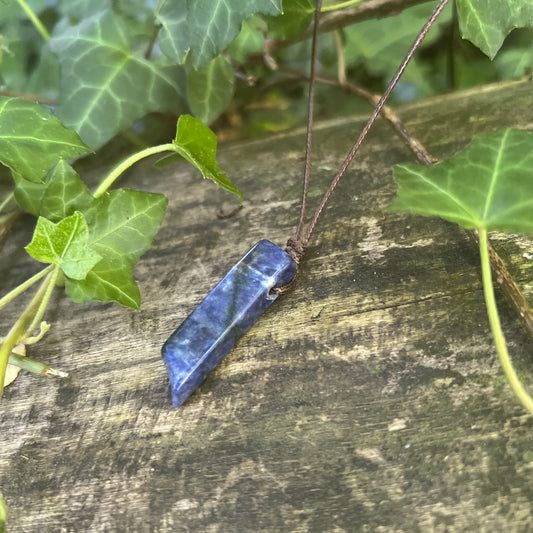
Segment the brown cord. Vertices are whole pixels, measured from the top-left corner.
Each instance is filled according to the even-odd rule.
[[[277,287],[273,288],[270,292],[279,296],[288,292],[292,289],[296,281],[298,275],[300,262],[304,254],[306,249],[301,240],[294,237],[288,239],[286,248],[285,249],[286,253],[293,259],[296,265],[296,273],[294,277],[289,284],[281,287]]]
[[[290,237],[287,242],[287,246],[285,250],[292,258],[295,262],[297,266],[298,266],[305,252],[306,248],[300,239],[294,237]]]
[[[341,179],[379,114],[411,59],[425,37],[438,16],[450,0],[441,0],[433,12],[418,35],[391,81],[357,140],[353,146],[323,197],[307,229],[307,231],[303,240],[304,246],[307,246],[320,216]]]
[[[317,42],[318,24],[321,4],[321,0],[318,0],[314,20],[309,99],[309,108],[304,179],[302,202],[299,221],[295,236],[288,239],[286,251],[295,261],[297,271],[295,277],[287,286],[275,288],[271,292],[279,295],[288,292],[293,286],[298,273],[299,264],[305,252],[310,239],[323,210],[354,157],[389,97],[408,64],[438,16],[450,0],[441,0],[420,32],[414,42],[375,108],[371,116],[324,195],[307,228],[304,238],[301,238],[305,214],[309,181],[310,158],[311,152],[311,136],[313,112],[313,104]]]
[[[311,60],[311,70],[309,80],[308,111],[306,147],[303,188],[300,215],[295,235],[295,240],[300,241],[304,227],[310,176],[312,135],[314,111],[314,96],[316,73],[316,62],[318,35],[318,29],[321,6],[321,0],[317,0],[314,19]]]

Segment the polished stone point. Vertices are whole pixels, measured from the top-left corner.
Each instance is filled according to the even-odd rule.
[[[275,300],[277,295],[270,292],[273,288],[285,286],[291,282],[296,273],[296,265],[293,259],[283,250],[267,240],[261,240],[253,246],[185,320],[163,345],[162,355],[168,367],[170,379],[173,407],[177,407],[184,403],[188,398]]]

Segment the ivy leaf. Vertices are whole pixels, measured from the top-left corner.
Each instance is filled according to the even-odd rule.
[[[0,0],[0,21],[5,22],[14,22],[14,21],[27,19],[27,15],[16,1],[7,2]],[[27,3],[34,13],[38,13],[44,9],[47,4],[46,0],[29,0]]]
[[[132,263],[136,263],[143,253],[149,249],[162,221],[168,201],[166,197],[162,194],[125,189],[117,189],[109,192],[95,200],[84,213],[90,227],[90,247],[105,256],[106,253],[118,253]]]
[[[498,73],[501,79],[517,77],[525,75],[531,71],[533,63],[533,49],[531,45],[533,41],[533,28],[520,30],[519,42],[514,41],[514,46],[500,51],[494,59],[494,67]],[[517,36],[515,31],[513,37]]]
[[[299,34],[306,30],[313,18],[315,9],[309,0],[283,0],[283,14],[276,17],[265,17],[268,23],[269,35],[274,38],[279,39],[287,39]]]
[[[17,175],[13,175],[15,182],[15,188],[14,192],[17,203],[26,211],[37,216],[42,216],[54,222],[58,221],[72,214],[77,210],[82,212],[94,200],[85,184],[71,166],[62,159],[49,173],[44,182],[38,183],[30,182]]]
[[[425,167],[412,164],[394,166],[394,177],[398,184],[398,196],[389,207],[388,211],[413,212],[427,216],[439,216],[467,228],[484,228],[488,231],[503,231],[525,233],[533,233],[533,182],[532,178],[533,160],[533,134],[524,130],[508,129],[486,135],[475,137],[467,147],[450,159],[431,167]]]
[[[94,148],[101,146],[116,134],[150,111],[169,111],[179,114],[184,104],[179,92],[181,71],[179,67],[163,68],[154,63],[132,54],[129,45],[126,24],[120,17],[109,11],[103,11],[53,37],[50,42],[51,49],[58,55],[62,71],[58,113],[67,125],[75,129],[86,143]]]
[[[110,192],[94,200],[85,212],[89,227],[89,235],[88,246],[102,257],[101,261],[89,272],[84,280],[66,279],[66,292],[75,302],[96,301],[117,301],[123,305],[136,309],[140,309],[140,297],[138,288],[133,278],[133,267],[144,252],[149,249],[163,219],[168,199],[164,195],[124,189],[119,189]]]
[[[199,169],[204,177],[210,179],[222,188],[238,196],[242,203],[242,193],[225,175],[220,168],[216,160],[217,139],[215,134],[206,126],[200,121],[189,115],[181,115],[178,121],[176,135],[173,145],[178,155],[174,154],[160,160],[158,166],[164,166],[171,160],[183,157]]]
[[[162,168],[170,164],[186,159],[200,170],[204,178],[209,178],[225,190],[237,195],[242,203],[242,193],[225,175],[220,168],[216,160],[217,139],[215,134],[199,120],[189,115],[180,115],[177,125],[176,137],[173,142],[174,149],[176,153],[166,156],[158,160],[154,166],[158,168]]]
[[[59,81],[59,66],[56,58],[51,52],[47,44],[38,46],[33,42],[20,40],[18,35],[12,38],[2,34],[4,28],[0,28],[0,84],[14,93],[38,94],[43,102],[45,97],[56,100]],[[8,29],[16,29],[16,23]],[[3,21],[0,13],[0,21]]]
[[[40,215],[41,215],[53,221],[58,220],[70,215],[77,210],[83,212],[94,199],[84,182],[69,164],[62,160],[51,170],[46,185],[46,189],[41,200],[41,206]]]
[[[88,274],[84,281],[74,281],[66,278],[65,285],[66,294],[75,302],[80,303],[91,301],[110,302],[115,301],[126,307],[132,308],[136,310],[140,310],[140,294],[139,289],[133,277],[133,267],[129,262],[118,255],[113,259],[108,258],[103,260],[92,270]]]
[[[282,13],[281,0],[233,0],[229,2],[225,0],[174,0],[163,3],[158,14],[158,19],[162,26],[158,42],[163,53],[176,62],[183,63],[190,52],[192,63],[195,69],[205,64],[222,52],[225,48],[239,33],[242,22],[251,15],[257,13],[268,15],[276,15]]]
[[[488,56],[493,59],[500,48],[507,35],[515,28],[524,27],[533,25],[533,3],[529,0],[457,0],[457,9],[459,20],[459,25],[462,37],[469,40]]]
[[[61,13],[71,18],[80,20],[85,19],[108,8],[109,4],[109,0],[59,0],[59,2]]]
[[[46,184],[42,182],[33,182],[25,179],[18,174],[12,173],[15,184],[14,193],[15,200],[20,207],[27,212],[36,216],[40,214],[41,199],[46,188]]]
[[[197,70],[191,72],[187,78],[188,100],[194,115],[200,119],[203,123],[208,124],[218,117],[223,110],[228,106],[232,99],[234,94],[234,76],[232,67],[221,55],[214,59]]]
[[[28,78],[27,70],[26,66],[28,62],[30,54],[35,53],[31,46],[26,42],[19,40],[17,35],[12,36],[4,34],[4,27],[1,27],[0,40],[0,82],[4,88],[8,88],[12,91],[23,91]],[[17,25],[13,23],[7,31],[12,31],[16,30]],[[0,12],[0,21],[2,16]]]
[[[83,143],[75,132],[64,127],[60,120],[55,117],[49,109],[29,101],[20,99],[0,96],[0,162],[7,166],[15,173],[31,181],[37,182],[41,181],[49,170],[62,158],[68,159],[91,152],[90,148]]]
[[[393,17],[369,20],[343,28],[343,33],[345,37],[345,59],[347,67],[363,65],[372,74],[380,76],[388,76],[397,69],[417,34],[429,17],[435,7],[433,3],[426,3],[403,10],[400,14]],[[423,64],[416,55],[407,68],[402,78],[403,83],[410,82],[422,89],[422,93],[433,94],[430,85],[432,78],[423,68]],[[441,34],[438,27],[448,23],[452,17],[452,7],[450,3],[444,10],[430,30],[421,47],[426,47],[437,40]]]
[[[37,65],[28,73],[22,92],[38,94],[42,97],[48,97],[53,101],[58,99],[58,91],[60,80],[60,67],[56,56],[50,49],[48,45],[44,45],[41,49],[41,53]],[[30,56],[29,61],[32,61]]]
[[[242,64],[251,53],[258,53],[263,50],[265,38],[264,35],[267,29],[267,25],[262,19],[257,16],[252,16],[242,24],[241,31],[228,47],[227,50],[232,60]]]
[[[24,248],[32,257],[41,262],[59,265],[67,277],[78,280],[83,280],[87,274],[101,259],[100,255],[87,247],[89,235],[89,230],[86,222],[81,212],[77,211],[74,214],[62,220],[56,224],[43,217],[39,217],[31,243]]]

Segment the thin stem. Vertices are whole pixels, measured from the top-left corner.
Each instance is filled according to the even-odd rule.
[[[14,197],[14,191],[13,191],[7,195],[0,205],[0,214],[4,208],[9,204]]]
[[[13,300],[19,295],[45,276],[54,269],[55,265],[50,265],[45,268],[18,286],[0,299],[0,310],[2,308]]]
[[[452,7],[452,17],[450,29],[450,33],[446,52],[447,62],[446,66],[449,90],[455,90],[456,86],[456,76],[455,53],[455,48],[458,32],[458,20],[457,5],[454,0]]]
[[[338,82],[341,87],[345,86],[347,82],[346,69],[345,59],[344,48],[342,37],[341,30],[335,30],[333,33],[334,38],[337,57],[337,76]]]
[[[41,340],[44,335],[48,332],[50,328],[50,324],[43,320],[40,324],[40,328],[39,333],[29,338],[26,334],[24,340],[23,338],[24,345],[29,345],[34,344]],[[55,285],[57,286],[57,280]]]
[[[382,117],[386,119],[414,154],[420,162],[426,165],[432,165],[436,163],[437,159],[431,156],[419,140],[409,133],[399,118],[389,106],[384,105],[381,110]],[[350,82],[341,83],[336,77],[321,75],[316,77],[316,82],[337,87],[362,98],[366,99],[371,106],[376,106],[381,96],[372,94],[372,93]],[[280,68],[280,72],[285,72],[294,76],[308,78],[309,74],[303,71],[285,68]]]
[[[18,3],[28,16],[35,27],[44,39],[44,40],[48,41],[50,39],[50,35],[42,23],[32,10],[28,5],[25,0],[17,0]]]
[[[60,271],[60,267],[58,265],[54,265],[55,268],[51,274],[51,277],[46,289],[45,293],[42,299],[33,319],[30,324],[26,329],[24,333],[20,338],[20,342],[26,340],[30,335],[37,327],[43,316],[49,301],[54,288],[55,288],[58,277]],[[44,332],[47,332],[46,326]]]
[[[348,9],[338,10],[324,14],[319,25],[319,33],[330,32],[330,31],[352,25],[358,22],[371,19],[378,19],[397,15],[404,10],[410,7],[428,1],[426,0],[368,0]],[[310,31],[308,30],[293,40],[302,40],[310,37]],[[277,41],[275,48],[286,46],[289,42]]]
[[[7,506],[6,506],[1,494],[0,495],[0,532],[4,532],[5,533],[5,529],[7,522],[7,517],[8,515],[7,510]]]
[[[303,231],[307,201],[310,175],[312,132],[314,109],[314,94],[315,82],[318,26],[321,4],[321,0],[317,0],[314,19],[311,60],[311,69],[309,82],[308,116],[307,127],[306,150],[305,160],[302,199],[299,219],[295,236],[296,240],[299,241]]]
[[[32,321],[35,315],[38,311],[42,300],[48,290],[48,287],[54,277],[55,271],[49,273],[44,280],[36,293],[28,305],[13,326],[4,340],[0,348],[0,399],[2,395],[4,385],[5,373],[9,356],[20,338]]]
[[[441,0],[417,37],[390,83],[371,116],[341,167],[325,194],[308,227],[303,243],[305,247],[310,239],[320,216],[328,201],[347,169],[383,107],[389,97],[412,57],[438,16],[450,0]]]
[[[58,100],[54,98],[50,98],[46,96],[32,93],[23,93],[15,91],[0,91],[0,96],[15,97],[33,101],[41,104],[50,105],[58,105]]]
[[[502,259],[491,245],[489,240],[488,249],[491,270],[494,282],[501,290],[507,301],[512,307],[518,317],[523,328],[530,338],[533,338],[533,310],[524,296],[515,280],[511,275]],[[472,245],[478,250],[480,245],[478,232],[473,230],[465,230],[465,234]]]
[[[158,25],[154,25],[154,26],[150,39],[147,49],[145,52],[144,57],[146,60],[150,59],[157,37],[161,29],[161,24],[156,24]]]
[[[479,243],[481,262],[483,289],[491,329],[495,344],[503,370],[512,389],[526,410],[533,414],[533,400],[520,381],[516,373],[509,356],[504,335],[502,331],[494,295],[489,257],[487,232],[485,228],[479,228]]]
[[[0,215],[0,247],[1,249],[8,236],[11,229],[19,218],[25,213],[21,208],[18,207],[3,215]]]
[[[97,188],[94,193],[94,197],[100,197],[105,193],[122,173],[139,160],[157,153],[168,151],[175,151],[174,146],[171,142],[153,147],[150,147],[140,151],[127,158],[115,167],[107,176]]]
[[[489,243],[488,248],[491,268],[494,280],[502,291],[508,302],[512,307],[518,317],[525,332],[533,339],[533,310],[529,304],[501,258]],[[382,116],[386,119],[397,132],[420,162],[425,165],[433,165],[439,161],[431,155],[420,141],[409,133],[403,124],[393,111],[386,104],[381,111]],[[372,105],[376,105],[379,97],[351,83],[347,82],[342,88],[354,94],[364,98]],[[316,82],[341,87],[340,81],[333,77],[322,76],[316,76]],[[465,234],[472,245],[479,250],[479,237],[475,230],[465,230]],[[279,69],[294,76],[307,78],[309,74],[307,72],[284,68]]]
[[[327,13],[321,18],[318,31],[321,33],[328,32],[370,19],[383,18],[396,15],[402,11],[410,7],[428,1],[426,0],[369,0],[349,9]],[[310,29],[293,38],[282,40],[271,41],[269,47],[269,53],[273,54],[281,49],[303,40],[310,38],[312,33]]]
[[[67,377],[68,373],[56,370],[44,363],[13,353],[9,355],[8,363],[30,372],[48,377]]]
[[[347,1],[332,5],[328,6],[324,6],[321,10],[322,13],[338,10],[346,8],[355,6],[365,1],[366,0],[347,0]]]

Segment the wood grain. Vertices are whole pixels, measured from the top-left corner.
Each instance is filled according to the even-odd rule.
[[[259,532],[332,533],[373,532],[527,532],[533,530],[531,417],[526,416],[505,382],[491,339],[483,299],[477,255],[456,226],[437,219],[383,213],[395,193],[390,167],[412,157],[381,120],[338,189],[317,228],[294,291],[280,298],[183,407],[171,409],[166,369],[160,357],[161,344],[253,242],[266,237],[282,246],[296,224],[304,150],[304,129],[220,147],[220,164],[244,193],[245,207],[231,219],[219,220],[215,215],[221,206],[231,206],[232,199],[185,164],[157,171],[146,161],[129,173],[127,186],[166,193],[171,199],[162,230],[134,272],[144,300],[140,314],[111,304],[75,304],[58,295],[45,318],[54,325],[42,342],[31,348],[29,355],[70,373],[66,380],[47,380],[24,373],[7,389],[0,405],[0,487],[10,511],[9,533],[78,532],[236,533]],[[511,126],[532,129],[530,107],[531,83],[519,81],[454,94],[397,108],[400,117],[436,158],[448,157],[467,144],[473,135]],[[350,117],[316,124],[310,205],[316,203],[363,123],[363,117]],[[18,223],[2,251],[2,294],[40,268],[19,250],[29,239],[32,223],[28,217]],[[533,294],[529,238],[495,234],[492,241],[529,299]],[[520,374],[531,390],[532,346],[500,297],[501,313],[512,356]],[[3,332],[24,302],[13,303],[0,317]]]

